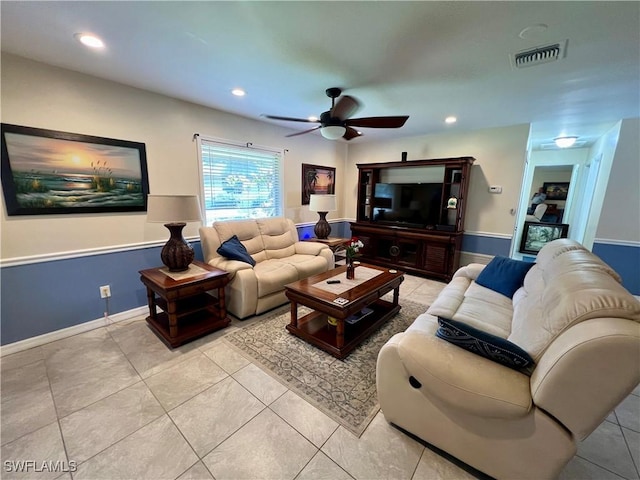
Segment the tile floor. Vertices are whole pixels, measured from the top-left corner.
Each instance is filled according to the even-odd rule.
[[[1,439],[2,478],[126,479],[379,479],[469,479],[473,476],[387,424],[380,412],[359,439],[221,342],[220,337],[248,323],[235,321],[228,328],[171,351],[148,329],[142,317],[102,328],[2,358]],[[640,458],[640,388],[636,389],[578,449],[578,454],[561,474],[561,479],[639,479]],[[401,297],[429,304],[443,284],[408,275],[401,288]],[[16,472],[18,461],[33,461],[28,474]],[[60,473],[74,464],[76,472]]]

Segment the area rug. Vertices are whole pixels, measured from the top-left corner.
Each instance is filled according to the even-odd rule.
[[[281,310],[266,318],[225,336],[224,340],[264,370],[354,434],[359,437],[379,410],[376,392],[376,360],[381,347],[396,333],[404,331],[419,315],[428,309],[426,305],[400,300],[401,311],[383,325],[345,359],[340,360],[290,334],[285,328],[290,319],[288,307],[285,314]],[[299,316],[309,311],[306,307],[299,307]]]

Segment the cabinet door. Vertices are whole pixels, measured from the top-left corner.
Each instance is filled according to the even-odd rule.
[[[400,264],[415,267],[419,267],[419,262],[421,247],[421,242],[409,239],[400,239],[397,240],[397,247],[398,254],[395,260]]]
[[[448,273],[449,257],[449,245],[446,243],[425,242],[423,254],[423,268],[429,272],[438,273]]]
[[[376,247],[375,243],[376,239],[368,235],[364,235],[356,231],[351,232],[364,244],[364,247],[360,249],[359,253],[364,257],[375,257]]]
[[[364,169],[359,171],[358,186],[358,197],[357,202],[358,206],[357,213],[357,221],[362,222],[370,221],[372,213],[372,204],[374,184],[374,171],[369,169]]]
[[[396,245],[395,238],[391,237],[378,237],[376,240],[376,245],[375,252],[374,256],[380,259],[388,260],[390,261],[395,259],[398,255],[399,249]]]

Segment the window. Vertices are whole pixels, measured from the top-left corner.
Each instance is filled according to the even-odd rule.
[[[237,146],[198,137],[201,167],[206,225],[218,221],[282,216],[283,212],[282,189],[282,152]]]

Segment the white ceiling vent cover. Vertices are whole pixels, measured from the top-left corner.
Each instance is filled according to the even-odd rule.
[[[561,149],[553,142],[549,143],[543,143],[540,145],[540,149],[543,150],[556,150]],[[578,140],[572,146],[567,148],[578,148],[583,147],[588,144],[587,143],[586,141],[582,141]]]
[[[559,60],[566,56],[567,39],[563,41],[543,46],[539,46],[516,53],[510,56],[512,67],[519,69]]]

